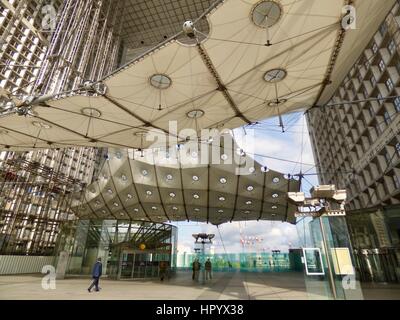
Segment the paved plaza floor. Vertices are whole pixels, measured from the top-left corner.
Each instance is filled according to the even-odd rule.
[[[28,275],[0,276],[0,300],[86,300],[110,299],[125,300],[206,300],[253,299],[272,300],[293,300],[326,299],[323,295],[307,293],[303,273],[215,273],[213,279],[205,284],[193,282],[190,273],[180,272],[175,276],[163,282],[156,280],[124,280],[118,281],[105,279],[101,280],[101,291],[89,293],[87,289],[91,279],[74,277],[63,280],[57,280],[55,290],[44,290],[41,285],[42,275]],[[363,294],[365,299],[400,299],[400,285],[381,285],[363,284]]]

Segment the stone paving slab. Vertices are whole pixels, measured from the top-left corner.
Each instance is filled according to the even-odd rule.
[[[88,293],[87,288],[90,283],[90,278],[74,277],[57,281],[55,290],[44,290],[41,285],[42,275],[0,276],[0,300],[124,300],[234,300],[238,299],[277,300],[304,300],[327,299],[322,295],[318,295],[307,293],[303,273],[215,273],[213,279],[204,284],[193,281],[190,273],[178,273],[174,278],[163,282],[156,280],[128,280],[118,281],[106,279],[101,279],[100,285],[103,290],[96,292]],[[364,284],[364,299],[400,299],[400,285],[378,285]]]

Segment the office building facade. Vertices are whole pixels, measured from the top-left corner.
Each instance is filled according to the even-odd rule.
[[[400,66],[400,3],[397,1],[390,13],[382,23],[357,61],[347,74],[327,105],[311,109],[307,113],[307,117],[313,149],[321,184],[333,184],[348,190],[347,217],[349,229],[358,261],[358,266],[365,280],[390,281],[400,281],[400,148]]]

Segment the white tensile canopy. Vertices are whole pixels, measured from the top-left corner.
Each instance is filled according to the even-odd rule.
[[[358,29],[342,32],[343,7],[347,3],[342,0],[291,0],[269,1],[245,0],[225,0],[206,14],[210,34],[195,33],[200,42],[190,39],[184,42],[180,36],[145,53],[97,84],[105,90],[98,95],[82,90],[64,95],[60,94],[56,98],[34,106],[30,116],[11,115],[0,118],[0,143],[4,149],[19,150],[38,148],[76,146],[108,146],[120,148],[145,148],[151,144],[143,138],[143,133],[153,129],[170,134],[170,121],[177,121],[178,131],[173,134],[183,141],[186,137],[180,130],[191,128],[197,132],[205,128],[233,128],[254,123],[265,118],[298,110],[303,110],[315,105],[320,96],[325,103],[338,82],[358,56],[393,1],[377,1],[371,0],[355,1]]]
[[[217,225],[232,221],[260,220],[283,221],[294,223],[296,206],[287,201],[287,192],[299,192],[300,184],[298,178],[282,174],[262,166],[232,144],[220,147],[215,142],[207,144],[203,151],[194,152],[184,146],[175,153],[170,152],[166,158],[165,153],[148,150],[144,153],[130,149],[110,149],[97,180],[83,191],[75,194],[72,203],[72,209],[80,219],[127,219],[158,222],[187,220],[211,223]]]

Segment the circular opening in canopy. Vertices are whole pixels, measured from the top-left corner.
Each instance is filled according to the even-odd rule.
[[[150,78],[150,82],[152,86],[158,89],[166,89],[170,87],[172,83],[171,79],[167,76],[163,74],[155,74]]]
[[[280,19],[282,12],[282,10],[279,4],[273,1],[261,1],[254,6],[252,10],[251,17],[254,24],[259,27],[263,28],[267,28],[271,27],[277,23]]]
[[[94,108],[83,108],[81,111],[81,113],[87,116],[93,117],[95,118],[99,118],[101,116],[101,112],[98,110]]]
[[[32,121],[32,125],[38,128],[43,129],[50,129],[51,127],[52,126],[43,122],[34,121],[33,123]]]
[[[204,111],[200,110],[193,110],[187,113],[188,118],[190,118],[195,119],[200,118],[204,115]]]
[[[281,99],[277,101],[276,100],[274,101],[269,102],[268,105],[268,106],[273,107],[274,107],[278,106],[287,102],[287,99]]]
[[[283,80],[287,75],[287,74],[286,70],[278,68],[276,69],[272,69],[268,71],[264,74],[263,78],[266,82],[275,83]]]

